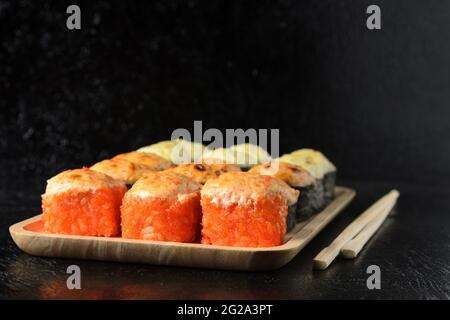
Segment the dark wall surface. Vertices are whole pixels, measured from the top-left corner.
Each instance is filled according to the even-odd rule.
[[[0,160],[5,170],[14,172],[14,177],[35,176],[44,179],[66,168],[88,165],[102,158],[168,138],[175,128],[193,129],[193,120],[202,120],[204,128],[280,128],[281,152],[288,152],[306,145],[321,149],[339,168],[341,177],[349,179],[388,180],[433,184],[450,180],[450,25],[450,1],[381,1],[328,0],[312,1],[5,1],[0,3]],[[82,10],[82,30],[69,32],[66,27],[66,6],[77,3]],[[366,7],[374,2],[382,9],[382,30],[370,31],[366,28]]]

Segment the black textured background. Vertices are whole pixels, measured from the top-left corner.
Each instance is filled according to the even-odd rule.
[[[363,1],[354,0],[216,1],[50,1],[0,0],[0,298],[68,298],[251,299],[338,298],[361,299],[450,299],[449,243],[450,155],[450,1],[389,0]],[[356,189],[357,195],[353,203],[286,266],[273,272],[236,272],[33,257],[22,252],[15,246],[7,231],[10,225],[39,213],[45,180],[63,169],[89,165],[102,158],[168,138],[175,128],[193,128],[193,120],[203,120],[205,128],[279,128],[281,132],[281,152],[287,152],[305,146],[320,148],[339,167],[339,183]],[[337,260],[325,272],[312,271],[312,259],[372,202],[394,186],[402,192],[397,207],[356,260]],[[83,290],[66,290],[66,267],[74,262],[83,269]],[[82,31],[67,31],[65,10],[69,4],[78,4],[82,11]],[[369,4],[378,4],[382,11],[382,30],[370,31],[365,27],[366,9]],[[368,290],[366,286],[366,267],[373,264],[380,266],[382,273],[382,290]]]
[[[203,120],[205,128],[281,128],[281,152],[308,146],[319,148],[335,162],[344,178],[397,180],[432,184],[450,179],[450,107],[450,1],[375,1],[382,8],[382,30],[370,31],[365,27],[366,7],[374,1],[329,0],[313,1],[11,1],[1,0],[0,5],[0,158],[5,168],[13,169],[17,175],[34,175],[46,178],[65,168],[86,165],[105,157],[170,137],[172,130],[179,127],[193,129],[193,120]],[[82,31],[66,30],[66,7],[73,3],[80,5],[82,13]]]

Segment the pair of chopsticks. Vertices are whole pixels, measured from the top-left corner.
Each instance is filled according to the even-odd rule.
[[[321,270],[326,269],[339,254],[345,258],[355,258],[359,253],[367,242],[383,223],[395,204],[400,193],[396,190],[393,190],[381,198],[366,210],[348,226],[344,230],[329,246],[324,248],[314,259],[314,267]]]

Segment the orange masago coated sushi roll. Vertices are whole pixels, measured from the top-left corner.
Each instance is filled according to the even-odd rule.
[[[183,242],[193,242],[199,237],[201,217],[200,196],[199,192],[201,185],[187,177],[169,171],[148,173],[137,181],[124,197],[121,208],[122,220],[122,238]]]
[[[125,185],[104,174],[86,168],[81,169],[69,170],[63,172],[48,180],[46,191],[42,198],[42,203],[44,227],[47,232],[63,234],[99,236],[114,236],[120,234],[120,207],[123,196],[127,189]]]
[[[299,192],[291,188],[283,181],[269,176],[265,176],[243,172],[228,172],[215,179],[208,180],[201,191],[201,203],[203,212],[202,225],[202,243],[219,245],[249,247],[267,247],[281,245],[284,241],[286,230],[286,218],[289,204],[297,201]]]

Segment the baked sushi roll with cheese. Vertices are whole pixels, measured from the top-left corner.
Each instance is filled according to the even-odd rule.
[[[214,160],[219,161],[224,163],[233,164],[240,166],[243,171],[246,171],[253,166],[270,161],[271,158],[267,151],[261,147],[257,145],[246,143],[236,145],[226,148],[219,148],[212,150],[206,150],[203,155],[204,162],[214,162]]]
[[[285,155],[279,158],[280,161],[292,163],[305,169],[315,177],[318,184],[320,184],[323,189],[324,195],[324,207],[330,203],[334,198],[334,192],[336,181],[336,174],[337,170],[333,163],[326,158],[321,152],[311,149],[301,149]]]
[[[201,191],[201,202],[203,214],[202,221],[202,243],[228,246],[251,247],[264,247],[277,246],[283,244],[286,232],[286,218],[289,205],[296,202],[299,192],[291,188],[282,180],[266,176],[244,172],[228,172],[214,179],[208,180]]]
[[[176,164],[183,163],[195,162],[201,159],[202,156],[205,149],[205,147],[202,143],[193,142],[181,139],[177,139],[175,140],[169,140],[163,141],[147,146],[142,147],[136,151],[140,152],[153,153],[171,162]]]
[[[147,174],[137,181],[129,191],[125,194],[121,208],[122,226],[122,237],[125,238],[151,240],[183,242],[193,242],[199,238],[201,218],[200,195],[200,184],[182,175],[172,172],[163,171],[161,172],[154,172]]]
[[[148,167],[144,165],[131,162],[127,160],[118,158],[120,159],[107,159],[99,162],[90,167],[90,169],[95,171],[100,172],[109,176],[116,180],[126,184],[130,186],[134,183],[141,177],[145,174],[154,171],[151,167]]]
[[[222,163],[233,164],[237,165],[235,156],[233,152],[230,148],[223,148],[209,149],[207,148],[204,152],[202,156],[201,161],[205,163]]]
[[[206,181],[212,178],[215,178],[227,172],[241,171],[240,167],[236,165],[227,164],[223,163],[209,163],[211,164],[203,163],[190,163],[188,164],[180,164],[173,168],[166,170],[167,171],[174,172],[188,177],[198,183],[204,185]]]
[[[288,214],[287,222],[288,226],[288,231],[295,225],[296,221],[300,221],[321,210],[323,205],[324,197],[323,188],[317,188],[316,180],[309,172],[302,168],[293,164],[285,162],[277,161],[256,166],[248,171],[252,173],[271,176],[282,180],[285,182],[291,187],[299,191],[300,195],[296,206]]]
[[[258,164],[269,162],[271,158],[267,151],[263,148],[257,145],[252,144],[248,143],[244,143],[242,144],[234,145],[229,148],[234,152],[236,159],[236,163],[241,166],[243,170],[247,170],[252,167]]]
[[[94,236],[115,236],[120,234],[120,207],[123,196],[127,190],[126,186],[122,183],[114,180],[105,174],[94,171],[87,168],[82,169],[68,170],[63,172],[48,180],[45,193],[42,197],[42,204],[44,227],[46,232],[62,234]]]
[[[142,152],[138,152],[134,151],[135,152],[131,152],[120,154],[111,159],[123,159],[136,164],[144,166],[154,171],[160,171],[168,169],[172,166],[171,162],[155,154]]]

